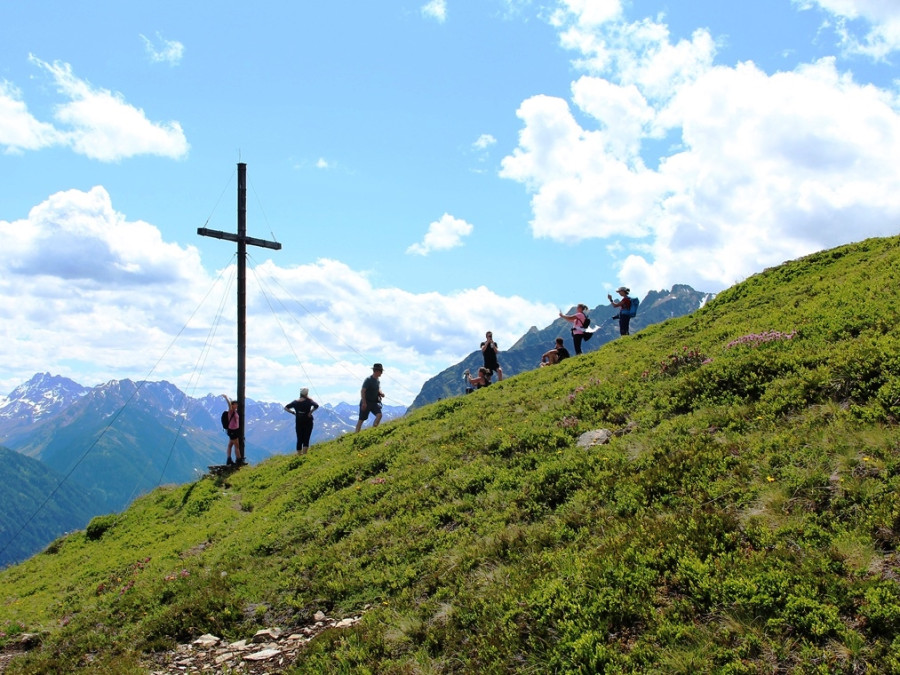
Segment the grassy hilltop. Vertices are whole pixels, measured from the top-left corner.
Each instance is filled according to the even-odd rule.
[[[42,646],[13,662],[8,672],[145,672],[148,654],[209,632],[233,640],[250,637],[258,627],[305,625],[320,610],[337,617],[365,612],[353,628],[329,631],[313,641],[287,673],[646,673],[900,673],[900,432],[900,239],[870,239],[788,263],[735,285],[695,314],[659,324],[556,366],[522,374],[474,394],[435,403],[379,428],[317,446],[309,456],[278,456],[228,477],[154,491],[118,517],[102,517],[0,577],[0,643],[23,631],[43,633]],[[597,429],[613,432],[609,443],[584,449],[575,444],[581,433]]]

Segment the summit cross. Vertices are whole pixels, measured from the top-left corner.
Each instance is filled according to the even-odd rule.
[[[238,163],[237,206],[238,210],[237,225],[237,234],[202,227],[197,230],[198,235],[237,242],[238,287],[237,328],[237,391],[238,411],[240,423],[239,432],[240,451],[246,459],[245,430],[246,343],[246,269],[247,247],[249,245],[278,250],[282,248],[280,243],[249,237],[246,233],[246,163]]]

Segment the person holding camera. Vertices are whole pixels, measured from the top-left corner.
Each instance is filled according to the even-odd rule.
[[[566,315],[559,311],[559,317],[569,321],[572,325],[571,331],[573,338],[575,355],[582,355],[582,342],[585,338],[585,326],[587,305],[580,303],[577,305],[576,312],[572,315]]]
[[[617,293],[621,296],[621,301],[615,301],[609,293],[608,298],[613,307],[619,308],[619,312],[618,316],[620,328],[620,335],[624,336],[629,334],[629,326],[631,315],[632,299],[629,297],[630,289],[626,287],[622,286],[617,289]]]
[[[478,369],[478,377],[473,378],[467,368],[464,372],[464,380],[467,385],[466,393],[470,393],[474,390],[491,385],[491,375],[489,370],[483,366]]]
[[[492,378],[495,371],[498,376],[498,382],[503,380],[503,375],[502,369],[498,361],[498,348],[492,337],[492,331],[487,331],[485,341],[481,343],[480,348],[482,352],[484,367],[488,372],[488,378]]]

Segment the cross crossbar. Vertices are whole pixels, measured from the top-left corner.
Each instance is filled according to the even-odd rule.
[[[240,425],[239,430],[239,453],[242,458],[245,454],[245,400],[246,378],[246,246],[251,245],[276,250],[281,250],[281,243],[246,236],[246,163],[238,163],[238,205],[237,234],[205,228],[197,228],[198,235],[236,242],[238,248],[237,263],[238,267],[237,348],[237,396]]]
[[[213,230],[208,228],[198,228],[197,232],[199,235],[236,242],[241,242],[240,236],[235,234],[217,230]],[[270,249],[279,250],[283,247],[279,242],[273,242],[247,236],[243,236],[243,241],[247,244]]]

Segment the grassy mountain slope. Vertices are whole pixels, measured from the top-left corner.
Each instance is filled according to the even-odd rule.
[[[554,346],[555,338],[562,337],[573,355],[574,350],[570,323],[563,319],[557,319],[542,329],[533,326],[508,349],[499,351],[498,359],[505,376],[509,377],[538,368],[543,354]],[[687,285],[674,285],[671,290],[651,291],[642,299],[638,315],[631,321],[631,333],[637,332],[645,327],[674,317],[691,313],[707,302],[713,296],[708,293],[699,292]],[[426,381],[411,405],[410,411],[434,402],[462,394],[466,390],[462,374],[467,368],[474,375],[483,364],[483,356],[480,349],[471,353],[459,363],[453,365]],[[604,303],[587,312],[592,321],[591,329],[592,333],[591,339],[583,344],[584,353],[598,350],[607,343],[619,337],[619,323],[612,318],[618,311]],[[565,310],[567,314],[575,314],[576,308],[572,307]]]
[[[25,559],[44,548],[46,542],[51,541],[65,532],[84,527],[100,507],[86,493],[72,484],[63,482],[63,477],[53,472],[40,462],[0,446],[0,464],[3,468],[3,479],[0,484],[0,568]]]
[[[0,573],[0,632],[45,631],[42,647],[14,661],[9,672],[144,672],[149,653],[209,632],[235,639],[250,637],[258,626],[301,626],[320,609],[334,616],[366,611],[358,626],[318,637],[288,672],[454,673],[489,672],[663,672],[667,673],[900,672],[900,432],[900,283],[900,239],[872,239],[788,263],[730,288],[697,313],[650,327],[584,356],[414,411],[402,420],[322,445],[306,456],[279,456],[219,481],[209,479],[144,495],[121,516],[97,518],[84,531],[54,542],[45,553]],[[601,428],[613,432],[607,445],[578,447],[579,434]]]

